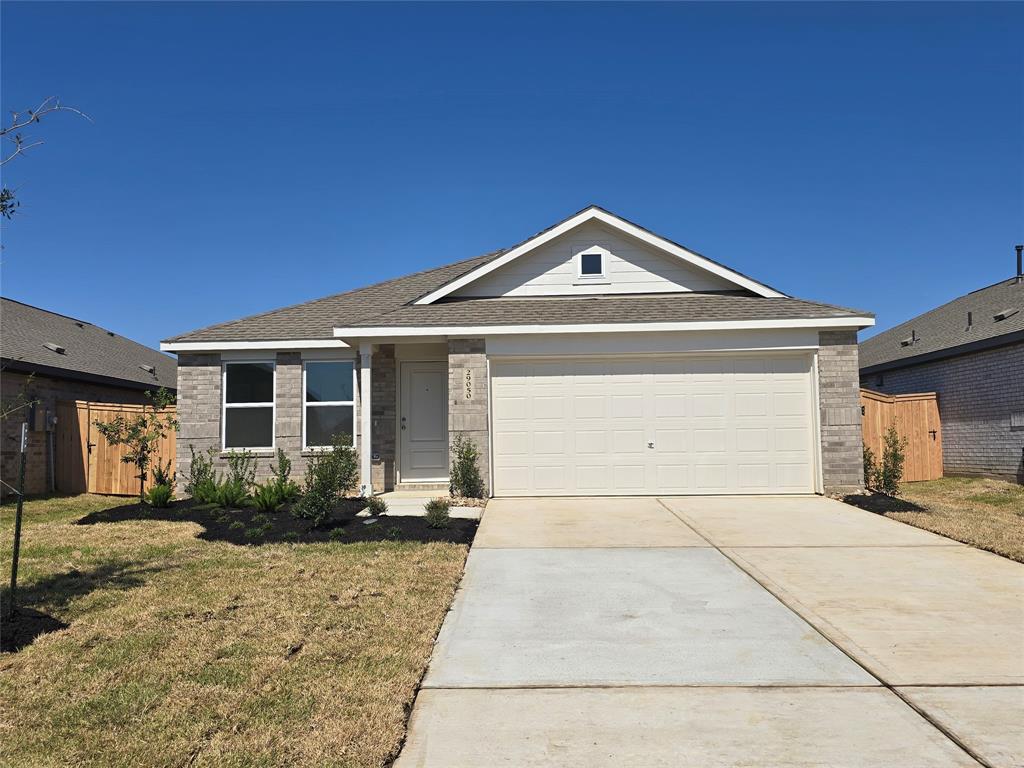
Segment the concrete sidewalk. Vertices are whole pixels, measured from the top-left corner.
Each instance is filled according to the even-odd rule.
[[[484,515],[458,595],[438,639],[397,766],[897,766],[1023,766],[1024,673],[1024,566],[827,499],[808,497],[493,500]]]

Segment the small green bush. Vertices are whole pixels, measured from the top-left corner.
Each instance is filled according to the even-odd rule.
[[[255,484],[255,476],[257,469],[257,459],[254,453],[247,450],[231,451],[227,458],[228,467],[227,482],[238,485],[248,494]]]
[[[173,498],[174,494],[173,487],[168,484],[156,484],[146,494],[146,501],[152,506],[158,508],[165,508],[169,506]]]
[[[327,519],[341,495],[355,488],[358,477],[358,459],[355,451],[349,443],[350,437],[344,434],[334,436],[332,448],[316,453],[310,461],[306,473],[302,497],[292,511],[296,516],[310,520],[316,525],[320,525]]]
[[[452,495],[468,498],[481,498],[483,494],[483,483],[478,464],[479,452],[472,439],[458,432],[452,443],[452,456],[450,474],[450,491]]]
[[[371,496],[366,499],[367,508],[366,508],[370,515],[377,517],[386,515],[388,508],[386,501],[382,498],[378,496]]]
[[[209,487],[208,483],[216,480],[213,465],[215,450],[211,447],[205,452],[197,453],[193,445],[189,443],[190,457],[189,469],[185,476],[184,490],[186,494],[199,500],[198,491],[199,487],[204,484]]]
[[[882,458],[876,474],[875,481],[876,490],[890,496],[895,496],[899,495],[905,460],[905,449],[907,445],[907,440],[900,437],[895,427],[890,425],[883,439],[883,449]]]
[[[226,479],[217,484],[216,496],[215,500],[218,505],[223,508],[235,508],[244,507],[249,501],[249,495],[243,484],[239,480]]]
[[[329,534],[329,538],[336,541],[341,540],[345,538],[346,533],[345,529],[341,527],[338,527],[331,530]]]
[[[284,504],[293,500],[299,495],[299,488],[292,480],[281,480],[277,478],[273,478],[263,483],[255,485],[251,499],[254,506],[264,512],[278,512]]]
[[[171,461],[169,458],[166,463],[162,465],[158,462],[152,470],[152,477],[154,485],[164,485],[173,487],[176,480],[176,473],[171,473]]]
[[[270,466],[271,473],[273,478],[283,485],[290,482],[290,474],[292,465],[291,461],[286,454],[283,449],[279,447],[276,453],[276,462]]]
[[[238,530],[245,528],[245,524],[242,521],[236,520],[229,524],[229,529]]]
[[[281,536],[282,540],[287,542],[294,543],[299,542],[299,536],[298,532],[294,531],[288,531]]]
[[[214,477],[204,477],[194,485],[191,491],[192,497],[201,504],[218,504],[218,495],[219,485],[217,481]]]
[[[424,519],[429,528],[440,529],[447,528],[450,523],[450,516],[449,512],[450,504],[449,500],[444,498],[437,498],[429,500],[424,506],[425,512]]]
[[[874,485],[874,482],[877,471],[877,465],[873,451],[865,443],[863,446],[863,474],[865,487],[870,488]]]

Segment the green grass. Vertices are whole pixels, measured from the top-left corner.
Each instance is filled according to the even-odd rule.
[[[286,544],[246,547],[197,539],[197,524],[151,520],[75,526],[82,515],[121,503],[116,499],[84,496],[28,502],[26,506],[19,595],[22,603],[69,624],[68,628],[40,636],[17,652],[0,655],[0,766],[381,766],[394,756],[404,734],[406,714],[462,569],[467,547],[450,543]],[[2,507],[3,568],[8,569],[14,507]]]

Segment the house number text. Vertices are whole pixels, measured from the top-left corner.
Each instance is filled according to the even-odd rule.
[[[474,387],[473,374],[471,369],[465,369],[464,374],[464,382],[465,400],[472,400]]]

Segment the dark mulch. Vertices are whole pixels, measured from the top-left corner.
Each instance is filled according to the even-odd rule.
[[[91,513],[80,519],[77,524],[83,525],[140,520],[158,520],[196,523],[205,528],[198,538],[213,541],[223,541],[240,545],[258,545],[272,543],[307,543],[333,541],[343,543],[390,541],[472,543],[478,524],[477,520],[451,519],[448,528],[436,529],[428,527],[423,518],[416,516],[383,516],[375,519],[356,515],[365,505],[360,499],[342,499],[330,518],[319,526],[314,526],[310,521],[296,517],[286,509],[275,513],[264,513],[250,508],[226,510],[188,500],[173,502],[171,506],[163,509],[133,503]]]
[[[850,494],[842,497],[841,501],[878,514],[884,514],[892,512],[926,512],[926,509],[905,499],[872,492],[864,494]]]

